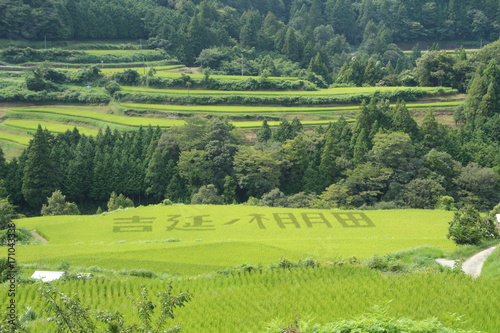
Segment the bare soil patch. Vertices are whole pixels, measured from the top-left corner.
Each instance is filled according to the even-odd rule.
[[[36,230],[30,230],[30,232],[36,240],[38,240],[43,244],[47,243],[49,241],[43,237],[39,234],[38,233]]]

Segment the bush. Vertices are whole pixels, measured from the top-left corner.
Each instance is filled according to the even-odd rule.
[[[105,104],[109,103],[111,99],[109,95],[93,91],[85,91],[69,88],[59,92],[33,91],[11,86],[4,89],[0,89],[0,101],[5,102],[43,102],[50,103],[54,102],[73,103],[105,103]]]
[[[262,195],[260,203],[262,206],[275,207],[285,207],[286,205],[286,197],[282,191],[280,191],[277,187],[269,192],[263,195]]]
[[[0,230],[3,230],[8,228],[8,224],[12,221],[12,218],[16,215],[14,210],[14,206],[9,202],[7,198],[0,198]]]
[[[456,210],[454,198],[449,196],[441,196],[438,200],[436,205],[436,209],[438,209],[448,211],[452,211]]]
[[[125,71],[117,73],[113,75],[113,80],[114,80],[120,84],[125,85],[137,85],[139,82],[140,78],[140,74],[135,70],[130,69],[126,69]]]
[[[87,64],[107,63],[125,63],[163,60],[169,56],[163,51],[159,50],[144,50],[140,52],[125,52],[121,54],[93,54],[81,51],[66,50],[53,48],[51,49],[33,49],[29,47],[23,48],[13,47],[9,47],[0,52],[0,59],[6,62],[16,64],[30,62],[39,62],[48,61],[62,63]],[[100,48],[110,49],[109,45],[105,47]]]
[[[110,196],[110,198],[107,204],[108,210],[110,212],[115,210],[120,209],[131,207],[135,207],[133,201],[129,198],[121,194],[117,196],[115,192],[113,191]]]
[[[66,215],[79,215],[80,212],[76,204],[72,202],[66,202],[65,200],[66,196],[62,194],[61,190],[57,190],[53,192],[52,196],[48,198],[48,205],[42,205],[41,213],[43,216]]]
[[[163,103],[179,105],[187,105],[191,104],[206,105],[228,104],[235,105],[270,105],[291,106],[314,105],[337,104],[346,104],[359,103],[374,96],[380,99],[386,99],[390,101],[404,100],[407,101],[414,100],[422,96],[433,95],[429,92],[412,88],[383,92],[378,91],[372,94],[361,94],[334,96],[330,97],[326,96],[311,97],[297,96],[268,96],[262,95],[258,96],[226,95],[201,96],[193,95],[188,96],[163,94],[137,93],[120,91],[115,94],[115,98],[123,102],[130,102],[159,104]]]
[[[36,316],[37,317],[35,312],[31,306],[27,306],[25,310],[21,316],[20,319],[21,322],[25,322],[32,321],[36,320]]]
[[[193,89],[201,88],[209,90],[242,91],[271,90],[277,90],[281,91],[286,90],[304,90],[313,91],[318,89],[315,84],[304,80],[281,80],[277,79],[269,80],[257,80],[253,78],[239,79],[215,79],[207,75],[202,79],[194,79],[190,76],[185,74],[181,77],[175,78],[164,78],[152,76],[146,79],[147,86],[158,88],[185,88],[187,82],[190,82],[190,88]]]
[[[153,272],[146,270],[123,270],[119,272],[119,273],[123,275],[127,275],[139,277],[149,278],[153,278],[156,276]]]
[[[494,219],[490,216],[482,218],[477,210],[471,206],[466,206],[455,213],[453,221],[449,222],[448,234],[447,237],[452,239],[456,244],[468,244],[477,245],[482,239],[491,238],[499,238],[499,232],[496,226]]]
[[[468,331],[446,327],[440,322],[435,319],[417,321],[405,318],[392,318],[388,316],[385,308],[377,306],[372,314],[366,314],[351,320],[345,320],[327,324],[326,325],[312,324],[308,322],[298,321],[290,325],[285,325],[281,323],[274,323],[268,326],[266,333],[282,332],[321,333],[358,333],[379,333],[383,332],[398,333],[475,333],[472,331]]]
[[[32,233],[31,235],[30,231],[24,228],[20,228],[15,230],[15,239],[17,244],[28,244],[34,239]],[[0,230],[0,245],[7,245],[8,243],[8,230],[6,229],[4,230]]]
[[[114,93],[121,90],[120,86],[117,82],[112,80],[113,81],[108,82],[105,86],[106,91],[107,91],[112,97]]]
[[[193,195],[191,200],[191,204],[217,205],[222,205],[224,202],[223,197],[217,194],[217,190],[213,184],[208,184],[210,185],[202,186],[198,191],[198,192]]]

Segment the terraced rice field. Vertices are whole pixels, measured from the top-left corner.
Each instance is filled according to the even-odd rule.
[[[156,89],[143,87],[129,86],[123,86],[122,90],[130,92],[165,94],[169,94],[214,95],[223,95],[260,96],[300,96],[304,97],[315,96],[330,96],[355,95],[364,94],[371,95],[376,92],[390,92],[398,90],[413,90],[430,92],[437,91],[437,88],[433,87],[416,87],[412,88],[390,87],[340,87],[327,89],[323,89],[315,91],[231,91],[209,90],[168,89]],[[444,92],[453,90],[450,88],[440,88]]]
[[[98,130],[89,128],[87,127],[71,125],[64,124],[54,123],[43,121],[15,119],[3,121],[4,126],[15,128],[13,129],[25,129],[30,130],[33,134],[39,125],[43,128],[49,130],[50,132],[61,133],[72,130],[76,127],[81,134],[84,134],[90,136],[94,136],[98,134]]]
[[[155,104],[127,103],[120,103],[122,107],[133,109],[155,110],[159,111],[170,112],[195,113],[233,113],[239,113],[243,115],[254,114],[260,114],[283,113],[283,114],[296,113],[307,114],[307,113],[330,112],[355,111],[359,110],[359,105],[342,106],[332,107],[286,107],[264,106],[195,106],[177,105]],[[444,108],[452,108],[463,104],[463,102],[457,101],[452,102],[420,103],[408,103],[406,108],[411,109]],[[395,103],[390,106],[394,107]]]

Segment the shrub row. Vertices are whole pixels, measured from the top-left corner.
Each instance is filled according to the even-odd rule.
[[[276,90],[280,91],[289,90],[299,90],[312,91],[317,90],[316,85],[308,81],[302,80],[277,80],[261,79],[257,80],[253,78],[248,78],[244,80],[224,79],[215,79],[208,77],[199,80],[193,79],[187,75],[183,75],[182,77],[174,78],[148,77],[147,80],[147,85],[156,88],[182,88],[189,87],[194,89],[199,88],[210,90],[243,91],[268,90]]]
[[[99,93],[90,91],[88,92],[70,89],[59,92],[38,91],[38,92],[12,87],[4,89],[0,89],[0,101],[5,102],[54,102],[77,103],[109,103],[111,99],[110,96],[104,93]]]
[[[89,63],[126,63],[146,61],[156,61],[165,59],[170,57],[164,51],[160,50],[147,50],[139,52],[129,52],[114,54],[101,54],[97,55],[81,51],[77,51],[57,49],[37,50],[39,49],[10,47],[0,52],[0,59],[6,62],[16,64],[30,62],[41,62],[46,61],[66,63],[78,63],[82,64]]]
[[[441,92],[434,93],[412,88],[407,89],[383,92],[377,91],[371,94],[364,94],[328,96],[314,96],[309,97],[299,96],[258,96],[254,95],[250,96],[240,95],[224,95],[200,96],[192,95],[188,96],[182,95],[157,94],[147,93],[134,93],[123,91],[119,91],[114,94],[114,98],[122,102],[133,102],[140,103],[161,104],[190,105],[194,104],[201,105],[218,105],[222,104],[235,105],[276,105],[289,106],[312,105],[346,104],[359,103],[364,100],[368,100],[373,96],[379,99],[386,99],[393,102],[400,100],[411,101],[421,97],[441,93]]]

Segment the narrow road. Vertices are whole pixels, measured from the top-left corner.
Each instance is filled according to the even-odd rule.
[[[496,246],[493,246],[475,254],[464,261],[462,265],[462,269],[466,274],[470,275],[474,278],[476,278],[480,275],[484,262],[488,256],[492,254],[492,253],[496,248]]]

